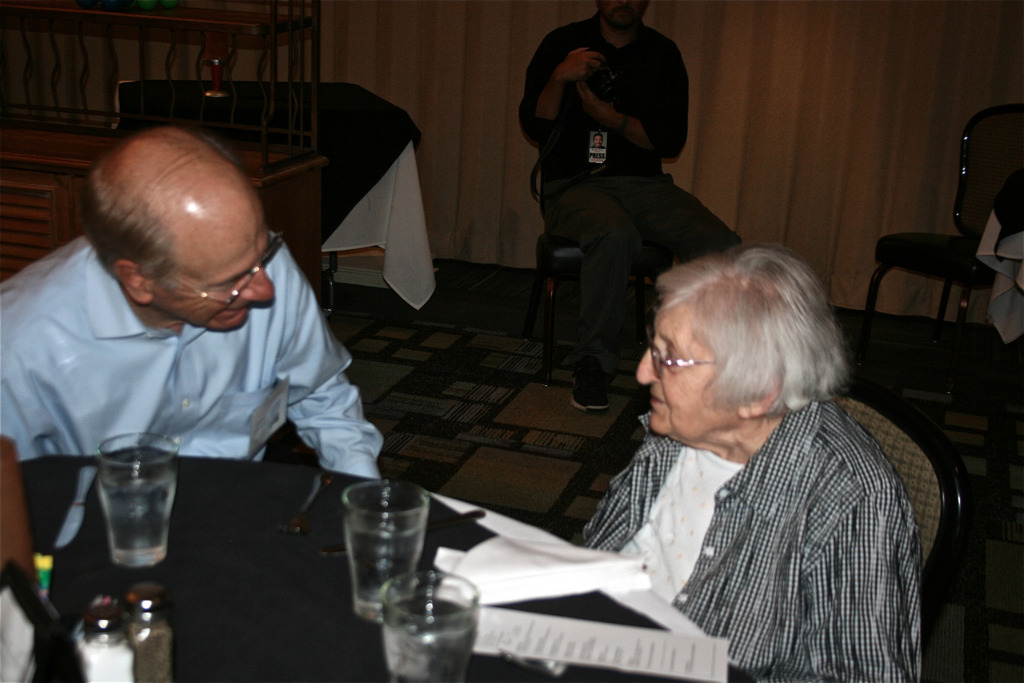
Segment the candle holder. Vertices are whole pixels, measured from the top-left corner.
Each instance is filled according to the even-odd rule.
[[[229,97],[229,93],[222,89],[222,77],[224,60],[217,58],[204,60],[205,63],[210,65],[212,85],[211,89],[205,91],[205,96],[213,98],[224,98]]]
[[[230,93],[223,89],[222,84],[225,64],[229,66],[226,34],[218,32],[211,32],[205,36],[204,58],[203,63],[209,65],[211,73],[212,87],[205,91],[205,96],[213,98],[224,98],[229,97]]]

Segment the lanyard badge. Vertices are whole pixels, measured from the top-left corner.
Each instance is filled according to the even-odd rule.
[[[607,159],[607,147],[608,133],[605,131],[598,130],[596,131],[590,131],[589,138],[588,162],[591,164],[604,164]]]

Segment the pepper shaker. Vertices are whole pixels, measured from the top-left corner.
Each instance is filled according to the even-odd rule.
[[[170,604],[168,591],[163,585],[153,582],[142,582],[134,585],[128,590],[125,599],[131,614],[131,619],[128,627],[129,639],[135,651],[134,666],[135,680],[156,683],[169,683],[172,679],[172,665],[173,633],[169,619]]]

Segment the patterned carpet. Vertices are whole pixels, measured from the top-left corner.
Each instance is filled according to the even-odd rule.
[[[641,439],[636,417],[646,409],[647,396],[632,376],[644,348],[633,339],[631,319],[623,328],[623,359],[610,391],[611,408],[604,415],[585,415],[569,406],[574,309],[578,301],[573,282],[561,286],[558,300],[554,376],[550,387],[540,383],[541,344],[521,334],[532,271],[446,262],[438,262],[438,291],[425,308],[415,312],[386,289],[338,284],[339,302],[329,322],[355,357],[349,378],[361,388],[367,415],[386,435],[380,462],[383,475],[414,480],[432,491],[476,502],[573,540],[590,517],[610,478],[626,464]],[[966,556],[925,659],[926,681],[1024,681],[1024,404],[1024,353],[1021,342],[1004,347],[991,329],[978,326],[967,331],[957,386],[951,398],[939,392],[948,356],[948,344],[930,345],[928,321],[880,317],[875,326],[869,362],[861,372],[907,396],[946,431],[959,449],[972,478],[975,509]],[[851,341],[859,332],[860,312],[838,312]]]
[[[644,408],[635,381],[627,373],[617,379],[610,398],[611,410],[599,416],[586,415],[569,406],[567,388],[571,380],[571,370],[557,366],[552,386],[546,387],[535,380],[540,370],[540,343],[488,332],[425,324],[398,324],[336,314],[332,319],[333,328],[357,359],[348,375],[363,391],[366,414],[386,435],[380,463],[384,475],[410,479],[443,494],[474,501],[571,538],[591,515],[608,476],[622,468],[639,442],[635,417]],[[564,356],[569,347],[561,345],[558,350]]]

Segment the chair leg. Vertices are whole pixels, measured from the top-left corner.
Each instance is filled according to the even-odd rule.
[[[953,282],[953,279],[947,279],[944,283],[939,305],[938,313],[935,322],[932,339],[932,343],[938,344],[940,340],[946,312]]]
[[[636,304],[635,308],[636,328],[637,341],[643,343],[646,339],[646,278],[638,274],[635,278],[635,296]]]
[[[543,290],[545,277],[538,269],[532,287],[522,334],[524,338],[532,338],[539,305]]]
[[[332,314],[335,307],[335,287],[334,276],[338,267],[338,253],[332,250],[329,254],[329,264],[327,269],[322,271],[321,294],[321,307],[328,319]]]
[[[881,264],[874,272],[870,281],[861,332],[856,355],[856,362],[861,365],[866,361],[866,357],[872,323],[876,305],[878,291],[881,279],[892,266]]]
[[[950,362],[947,373],[946,390],[947,394],[952,392],[956,370],[961,349],[961,344],[967,316],[969,299],[971,292],[971,288],[965,285],[962,290],[960,300],[955,329]]]
[[[552,375],[552,353],[554,330],[554,294],[556,281],[554,277],[549,276],[546,278],[545,295],[545,306],[544,329],[542,363],[542,370],[545,387],[551,383]]]
[[[335,307],[335,298],[333,274],[329,269],[322,271],[321,280],[321,308],[323,312],[327,317],[331,316]]]

